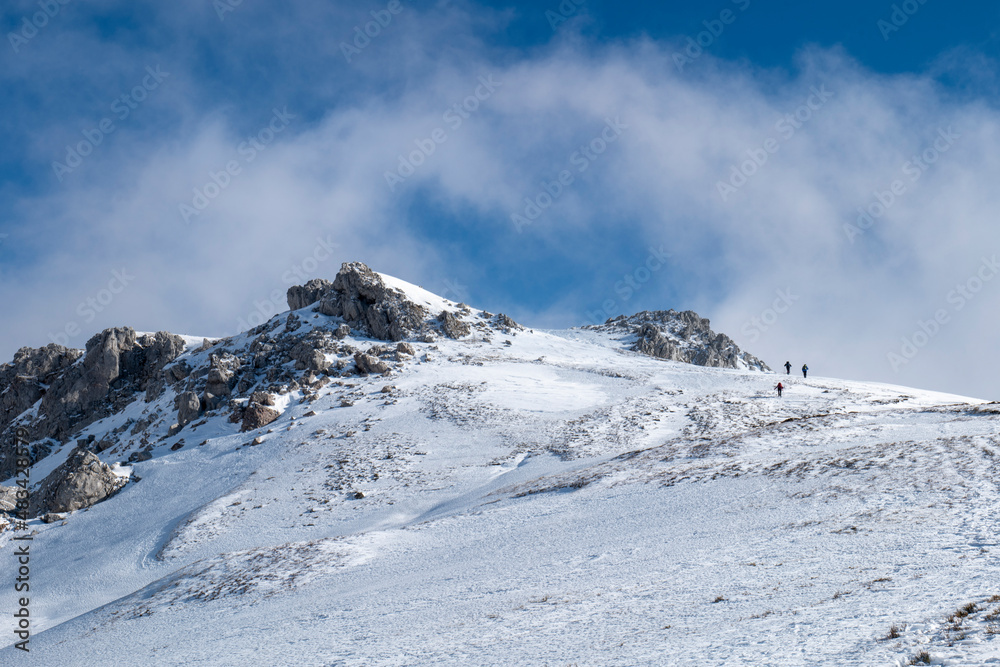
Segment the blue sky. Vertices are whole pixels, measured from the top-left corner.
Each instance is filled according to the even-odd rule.
[[[437,292],[542,327],[563,327],[644,309],[694,309],[771,365],[808,362],[817,374],[927,387],[993,398],[1000,364],[991,353],[999,318],[1000,280],[991,281],[1000,238],[995,220],[1000,144],[996,64],[1000,7],[984,4],[843,2],[818,5],[750,0],[707,3],[573,2],[292,2],[285,6],[182,0],[172,4],[20,0],[3,4],[3,150],[0,154],[0,290],[7,313],[0,336],[0,356],[55,341],[82,348],[90,334],[114,324],[200,335],[226,335],[279,306],[291,279],[333,276],[342,261],[358,260]]]

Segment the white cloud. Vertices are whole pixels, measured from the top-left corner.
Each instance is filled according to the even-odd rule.
[[[0,343],[7,357],[21,344],[41,345],[66,321],[78,319],[75,306],[104,287],[113,268],[132,267],[137,279],[71,343],[82,346],[87,334],[114,323],[208,335],[232,332],[259,299],[287,285],[281,276],[312,253],[318,238],[332,237],[340,248],[315,274],[332,277],[340,261],[357,259],[442,292],[445,280],[476,281],[474,292],[486,300],[515,304],[519,297],[490,286],[489,273],[427,231],[436,223],[413,209],[416,192],[431,198],[443,209],[462,213],[467,242],[495,246],[492,261],[516,274],[529,256],[572,262],[580,273],[608,274],[604,266],[641,263],[648,245],[667,242],[674,261],[621,309],[680,307],[664,296],[681,292],[723,331],[772,364],[808,362],[817,375],[865,378],[990,395],[999,364],[984,348],[997,325],[1000,280],[989,282],[959,311],[946,301],[949,291],[975,274],[984,256],[1000,253],[1000,235],[995,224],[1000,145],[997,112],[982,101],[956,99],[928,77],[873,75],[838,51],[806,50],[793,73],[760,70],[703,57],[680,74],[671,60],[673,45],[641,41],[597,48],[567,32],[549,49],[520,58],[485,47],[474,36],[481,25],[469,14],[422,14],[410,7],[382,42],[371,44],[343,81],[364,73],[367,87],[320,115],[298,111],[299,117],[249,164],[235,150],[247,134],[265,126],[275,104],[241,109],[232,120],[199,102],[196,73],[176,67],[178,86],[171,101],[184,123],[162,133],[121,134],[101,152],[98,171],[21,203],[24,231],[5,241],[35,248],[38,259],[31,268],[5,274],[0,292],[17,327],[5,328]],[[601,133],[607,118],[619,118],[626,128],[522,235],[516,232],[509,217],[563,169],[575,170],[570,156]],[[578,325],[615,287],[594,282],[568,287],[544,273],[532,290],[551,290],[550,307],[521,314],[531,323]],[[240,160],[241,171],[192,225],[184,225],[177,208],[230,159]],[[886,357],[941,307],[952,317],[897,374]],[[437,127],[449,137],[392,193],[383,175]],[[716,186],[770,138],[779,149],[724,202]],[[851,244],[843,229],[898,179],[903,188],[885,214]],[[449,127],[442,114],[475,92],[482,75],[503,82],[458,128]],[[959,135],[915,180],[903,165],[950,129]],[[747,323],[765,313],[784,287],[799,298],[765,330]],[[803,107],[820,86],[833,93],[791,132],[777,121]],[[325,100],[337,86],[334,74],[315,94]]]

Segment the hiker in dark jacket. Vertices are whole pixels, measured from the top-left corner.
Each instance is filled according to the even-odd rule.
[[[805,363],[802,368],[803,376],[805,378],[807,377],[808,367]]]
[[[792,366],[790,362],[788,361],[787,360],[784,366],[786,369],[786,374],[790,375],[790,371]]]

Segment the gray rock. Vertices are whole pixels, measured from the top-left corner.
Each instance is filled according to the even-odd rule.
[[[291,351],[291,356],[296,362],[296,370],[322,371],[327,369],[330,365],[322,351],[317,349],[307,341],[303,340],[296,344]]]
[[[182,380],[190,375],[191,369],[186,362],[180,362],[171,366],[166,376],[168,381],[174,382]]]
[[[317,302],[331,289],[333,285],[330,281],[323,279],[312,279],[303,286],[294,286],[288,289],[287,294],[287,301],[290,310],[298,310],[304,308]]]
[[[388,364],[377,357],[360,352],[354,354],[354,359],[359,373],[364,374],[383,374],[389,372],[390,368]]]
[[[507,315],[501,313],[492,318],[495,327],[505,334],[510,335],[518,331],[523,331],[524,328]]]
[[[46,524],[56,523],[56,522],[65,520],[67,516],[66,514],[60,513],[51,512],[46,514],[41,517],[42,522]]]
[[[162,369],[183,353],[185,346],[184,340],[179,336],[165,332],[158,332],[154,334],[146,334],[137,338],[137,345],[127,353],[125,361],[127,368],[126,376],[137,378],[141,388],[145,388],[146,384],[156,377],[161,376]]]
[[[653,357],[711,367],[728,368],[748,368],[752,370],[769,371],[768,366],[756,357],[742,350],[726,335],[713,333],[708,319],[702,318],[692,311],[644,311],[629,317],[621,316],[611,319],[600,325],[584,327],[617,335],[624,339],[634,336],[633,350]]]
[[[34,376],[15,375],[0,388],[0,420],[4,423],[8,423],[33,406],[44,394],[42,382]]]
[[[17,495],[18,487],[10,487],[0,486],[0,512],[14,513],[17,503]]]
[[[163,332],[136,337],[134,329],[126,327],[108,329],[94,336],[87,342],[85,355],[81,363],[74,364],[54,379],[42,400],[39,410],[42,427],[33,435],[39,439],[47,437],[62,441],[73,427],[81,427],[107,415],[114,406],[108,404],[114,386],[115,394],[131,401],[131,392],[145,391],[149,382],[162,372],[162,368],[183,351],[184,343],[180,337]]]
[[[229,398],[228,395],[220,396],[207,391],[202,396],[202,398],[206,411],[214,411],[219,409],[228,405]]]
[[[157,377],[148,382],[144,399],[146,403],[151,403],[161,396],[166,386],[165,378],[161,377]]]
[[[412,356],[416,355],[416,350],[410,343],[406,342],[399,342],[396,347],[396,353],[401,354]]]
[[[70,367],[83,355],[83,351],[70,349],[54,344],[50,344],[44,347],[35,349],[24,347],[17,351],[11,363],[0,365],[0,429],[33,405],[44,395],[43,384],[48,384],[51,376]]]
[[[91,506],[109,497],[126,485],[127,479],[114,474],[108,465],[103,463],[94,453],[76,448],[65,462],[50,473],[32,495],[29,504],[29,516],[38,516],[50,512],[69,512]]]
[[[274,422],[281,414],[272,408],[256,404],[252,404],[244,411],[241,432],[244,432],[260,428]]]
[[[193,391],[189,391],[178,395],[175,399],[175,407],[178,411],[178,424],[182,427],[186,425],[195,419],[201,414],[202,406],[201,398]]]
[[[0,366],[0,478],[9,477],[14,472],[13,441],[13,420],[27,408],[37,404],[37,418],[26,422],[29,440],[35,442],[32,460],[41,460],[50,450],[44,442],[65,442],[87,425],[120,410],[144,394],[147,401],[158,398],[169,380],[177,381],[172,374],[165,374],[162,369],[184,351],[184,340],[178,336],[163,332],[139,335],[129,327],[107,329],[87,340],[86,351],[71,350],[53,344],[39,349],[21,348],[11,363]]]
[[[378,274],[362,263],[355,262],[343,264],[335,279],[328,287],[316,281],[312,281],[302,288],[289,290],[290,305],[319,295],[318,311],[325,315],[344,318],[346,324],[381,340],[399,341],[419,330],[428,313],[424,308],[408,300],[403,292],[387,286]]]
[[[249,401],[251,403],[256,403],[263,406],[274,406],[275,402],[273,394],[261,391],[256,391],[251,394]]]
[[[225,368],[215,367],[210,369],[207,376],[205,389],[202,398],[202,403],[205,410],[215,410],[223,406],[228,404],[228,399],[231,395],[231,387],[234,382],[234,374]]]
[[[469,335],[471,332],[471,328],[469,324],[463,321],[451,312],[443,311],[437,318],[439,324],[442,332],[449,338],[456,339]]]
[[[350,327],[346,324],[340,324],[334,332],[334,336],[339,340],[342,340],[350,335],[351,331]]]
[[[229,396],[231,393],[231,382],[233,378],[233,373],[225,369],[219,368],[212,368],[208,373],[205,391],[216,396]]]

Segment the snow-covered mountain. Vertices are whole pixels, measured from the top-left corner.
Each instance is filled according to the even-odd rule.
[[[57,665],[371,665],[462,664],[893,665],[924,659],[951,665],[1000,664],[1000,581],[997,556],[1000,404],[961,397],[841,379],[779,377],[789,387],[781,400],[771,391],[778,377],[695,314],[660,310],[569,331],[530,331],[508,318],[457,304],[356,263],[345,265],[333,281],[314,280],[288,291],[290,310],[241,335],[219,340],[111,329],[91,338],[85,350],[23,349],[0,372],[0,473],[13,488],[20,463],[31,463],[27,530],[0,519],[0,572],[5,610],[18,611],[16,552],[30,537],[30,654],[22,654],[10,632],[0,662]],[[15,490],[0,491],[0,507],[16,515]]]

